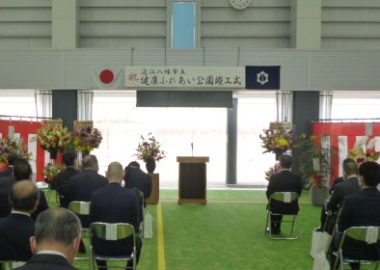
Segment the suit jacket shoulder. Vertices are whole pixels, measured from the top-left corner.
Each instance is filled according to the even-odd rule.
[[[0,189],[6,188],[10,188],[15,182],[15,180],[13,176],[11,175],[7,176],[0,177]]]
[[[339,224],[339,229],[342,231],[352,226],[380,226],[380,192],[375,188],[366,188],[360,192],[349,195],[345,198],[340,217]]]
[[[27,261],[32,255],[29,242],[29,238],[34,234],[34,223],[32,219],[28,216],[21,214],[15,214],[15,213],[8,216],[0,222],[0,260],[8,260],[23,261]]]
[[[37,254],[32,257],[25,265],[18,268],[14,268],[17,270],[53,270],[51,269],[58,270],[79,270],[79,269],[70,264],[66,259],[61,256],[57,255],[49,254]]]

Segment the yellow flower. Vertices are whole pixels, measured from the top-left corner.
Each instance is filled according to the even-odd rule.
[[[280,137],[277,141],[278,145],[281,146],[289,146],[289,142],[286,138],[282,137]]]

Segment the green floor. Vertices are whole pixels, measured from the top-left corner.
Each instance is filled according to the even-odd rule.
[[[177,205],[178,190],[160,190],[160,199],[163,220],[165,261],[167,270],[176,270],[199,269],[203,270],[226,269],[282,269],[303,270],[312,268],[312,260],[309,254],[312,229],[319,225],[320,208],[310,205],[308,193],[304,192],[301,198],[301,209],[297,222],[297,233],[300,239],[291,241],[275,240],[270,239],[264,232],[266,213],[265,209],[266,199],[264,191],[242,190],[208,190],[208,202],[207,206],[195,205]],[[158,268],[157,205],[148,205],[148,211],[154,216],[154,238],[144,240],[142,254],[138,270],[165,270]],[[86,262],[77,262],[76,265],[82,269],[88,269]],[[54,206],[53,196],[51,196],[50,202]]]

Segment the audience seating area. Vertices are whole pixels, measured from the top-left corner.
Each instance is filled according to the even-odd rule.
[[[177,205],[178,190],[160,190],[160,205],[148,205],[147,210],[153,215],[153,239],[144,239],[140,261],[136,269],[142,270],[175,269],[200,269],[204,270],[221,269],[252,269],[253,265],[257,269],[311,269],[313,261],[309,254],[312,230],[319,225],[320,208],[311,205],[308,192],[303,193],[300,199],[300,210],[295,231],[298,237],[297,241],[275,241],[263,233],[267,216],[266,208],[267,200],[265,196],[265,190],[209,190],[207,194],[208,198],[208,204],[204,206],[187,204]],[[89,261],[75,261],[75,265],[82,270],[89,269],[90,265]],[[50,206],[55,206],[54,196],[51,196]],[[158,235],[157,226],[160,226],[163,235]],[[162,259],[164,262],[165,268],[159,268],[159,263],[162,267]],[[162,219],[162,225],[158,224],[160,215]],[[164,251],[158,252],[163,245]],[[88,239],[84,240],[88,247]],[[87,256],[91,255],[87,250]],[[116,262],[116,266],[122,263]]]

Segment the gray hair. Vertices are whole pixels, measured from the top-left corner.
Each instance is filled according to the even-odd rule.
[[[68,246],[72,244],[75,238],[79,236],[81,232],[81,224],[79,219],[74,213],[69,210],[62,208],[49,208],[38,215],[35,225],[35,235],[37,244],[46,241],[53,241]]]

